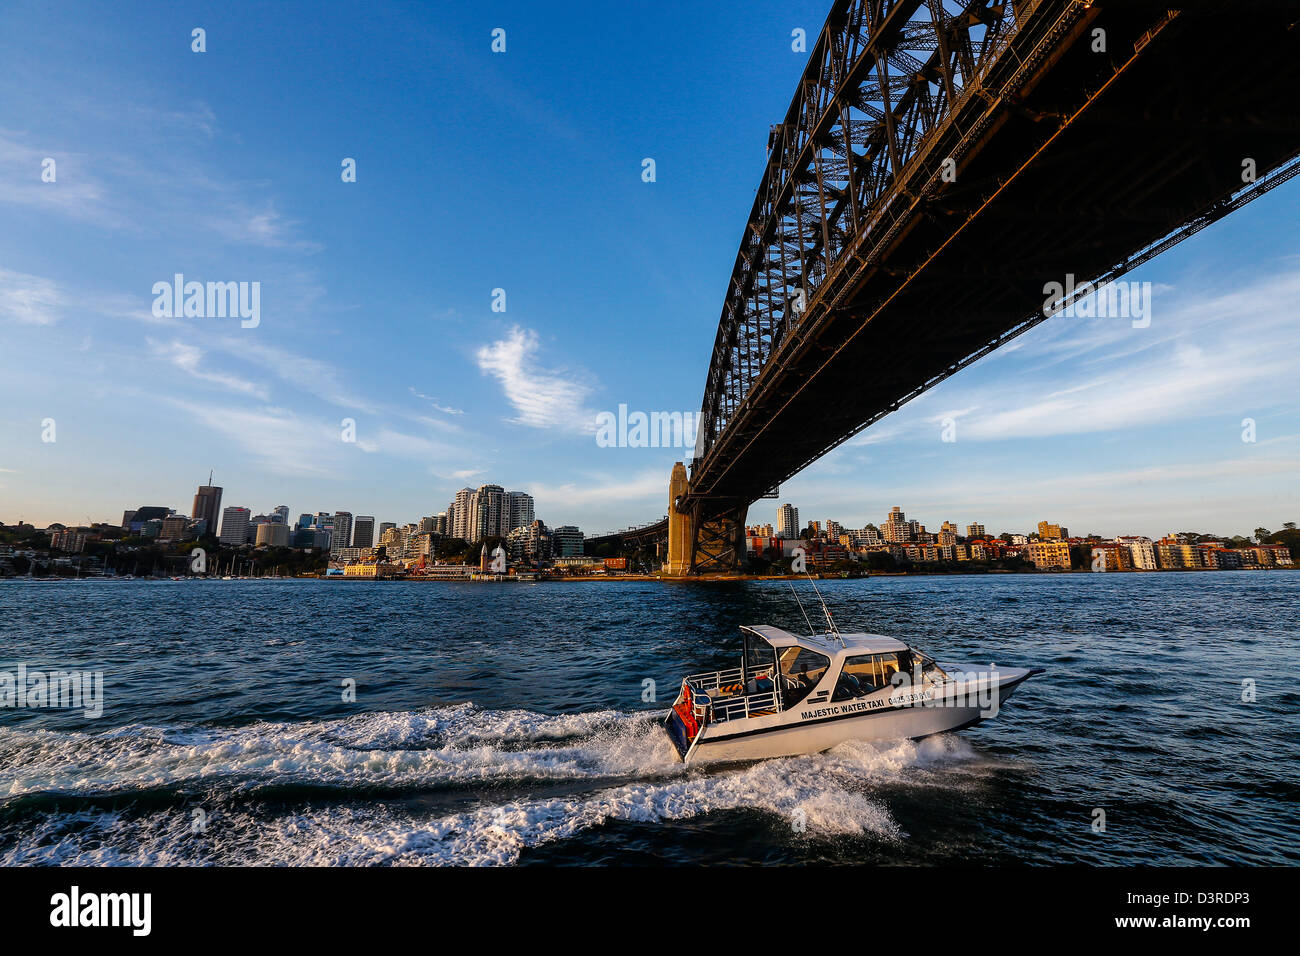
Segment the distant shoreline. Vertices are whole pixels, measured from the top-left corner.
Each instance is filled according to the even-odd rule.
[[[383,583],[398,582],[472,584],[513,584],[626,582],[631,583],[710,583],[752,581],[799,581],[808,579],[807,575],[712,574],[672,577],[649,574],[540,576],[535,579],[520,579],[508,576],[499,580],[475,580],[429,577],[365,578],[309,574],[294,576],[229,578],[238,581],[301,581],[308,580]],[[1125,575],[1270,572],[1292,572],[1300,570],[1300,564],[1290,567],[1272,567],[1225,569],[1199,568],[1179,568],[1094,572],[1089,569],[1053,570],[1049,571],[993,569],[962,571],[873,571],[845,577],[835,574],[811,576],[815,581],[854,580],[887,577],[960,577],[989,575],[1030,577],[1098,574]],[[16,581],[65,582],[72,581],[157,582],[196,581],[221,581],[227,578],[201,576],[169,577],[84,575],[80,577],[52,575],[29,577],[22,575],[0,578],[0,583]]]

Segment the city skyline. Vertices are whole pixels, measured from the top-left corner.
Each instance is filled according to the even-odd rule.
[[[350,30],[345,19],[321,22],[322,39],[350,61],[391,64],[388,70],[322,81],[309,49],[279,45],[307,9],[286,3],[251,34],[226,14],[183,3],[163,13],[83,7],[78,18],[23,6],[0,48],[12,71],[0,83],[9,116],[0,132],[0,205],[13,226],[0,235],[0,400],[0,509],[6,522],[111,522],[130,499],[184,509],[196,479],[215,466],[228,503],[314,501],[368,515],[435,515],[460,488],[489,479],[530,494],[569,523],[599,532],[656,521],[667,509],[669,471],[691,448],[601,447],[595,417],[618,408],[696,413],[736,237],[764,161],[767,129],[782,116],[807,57],[790,50],[791,28],[818,29],[823,4],[758,2],[740,25],[725,11],[671,5],[571,20],[519,5],[504,10],[509,52],[491,54],[488,23],[473,11],[449,10],[425,30],[419,16],[374,11],[371,31]],[[1291,181],[1130,275],[1152,285],[1150,327],[1115,318],[1056,317],[890,415],[780,488],[806,512],[861,526],[894,500],[934,517],[971,515],[1000,528],[1045,512],[1084,531],[1162,535],[1180,524],[1228,535],[1296,517],[1300,419],[1290,384],[1295,324],[1288,307],[1300,291],[1300,184]],[[197,281],[260,282],[260,321],[155,315],[153,284],[180,274]],[[454,111],[460,137],[497,144],[491,158],[467,169],[462,152],[429,132],[430,102]],[[576,45],[600,51],[583,77],[573,77],[567,53]],[[191,53],[188,34],[197,22],[208,30],[208,52]],[[44,158],[57,159],[57,182],[41,182]],[[343,159],[356,159],[356,182],[340,180]],[[641,180],[644,158],[656,160],[656,181]],[[536,222],[548,222],[547,242],[535,242]]]

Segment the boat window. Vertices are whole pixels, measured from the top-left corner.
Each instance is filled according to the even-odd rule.
[[[819,683],[829,667],[831,661],[827,656],[803,647],[794,646],[785,649],[780,656],[781,687],[783,694],[784,706],[788,708],[797,704]]]
[[[752,679],[756,674],[766,671],[769,675],[775,672],[776,655],[775,648],[765,640],[745,631],[744,636],[744,656],[743,661],[746,679]]]
[[[877,689],[878,668],[872,655],[861,655],[846,658],[832,700],[841,701],[863,696]]]
[[[860,655],[847,658],[843,667],[832,700],[839,701],[865,695],[892,685],[900,671],[910,676],[912,661],[910,652],[870,655]]]

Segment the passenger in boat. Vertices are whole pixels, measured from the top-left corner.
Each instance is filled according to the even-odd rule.
[[[866,693],[857,677],[852,674],[846,672],[841,674],[836,687],[833,699],[838,701],[862,696]]]

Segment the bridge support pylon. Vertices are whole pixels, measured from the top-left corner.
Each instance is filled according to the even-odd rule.
[[[706,508],[704,502],[689,500],[689,481],[684,463],[678,461],[673,467],[670,483],[668,522],[668,556],[663,568],[666,576],[687,576],[693,574],[737,572],[740,568],[745,551],[744,535],[747,504],[743,502],[714,503],[713,507]]]

